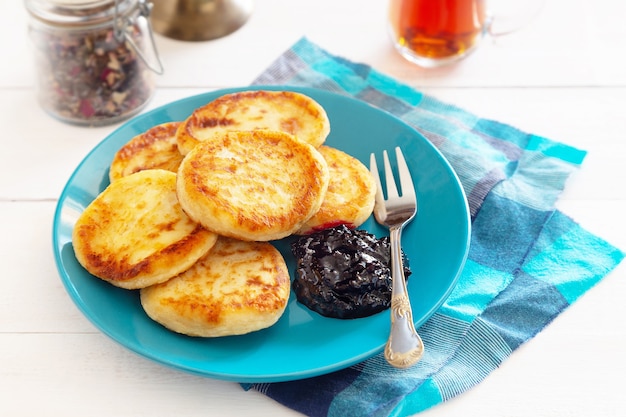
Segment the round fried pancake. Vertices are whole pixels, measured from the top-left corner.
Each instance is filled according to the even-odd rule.
[[[177,136],[179,151],[183,154],[187,154],[198,142],[207,140],[226,131],[273,130],[281,131],[294,135],[299,139],[316,147],[320,146],[325,140],[330,131],[330,124],[325,110],[315,101],[306,95],[289,91],[245,91],[225,95],[195,110],[189,118],[182,123],[177,132]]]
[[[218,237],[190,219],[182,210],[176,196],[176,174],[165,170],[145,170],[122,178],[112,183],[95,199],[89,204],[79,217],[73,229],[73,247],[79,263],[90,273],[121,288],[136,289],[162,282],[184,271],[210,250]]]
[[[329,182],[329,173],[327,165],[321,154],[309,144],[299,141],[287,133],[261,130],[242,132],[226,132],[210,141],[200,143],[182,160],[177,177],[177,193],[181,206],[190,217],[217,234],[250,241],[265,241],[279,239],[295,232],[320,208]]]
[[[356,227],[364,223],[371,214],[374,206],[376,186],[373,178],[367,167],[357,159],[338,149],[323,145],[318,150],[326,161],[329,168],[330,179],[326,194],[319,211],[310,218],[296,234],[306,234],[342,224],[351,227]]]
[[[142,170],[151,169],[165,169],[176,173],[183,156],[178,150],[177,144],[176,131],[181,122],[170,122],[155,126],[143,133],[134,137],[120,149],[115,155],[111,164],[109,174],[110,181],[112,182],[120,178]]]
[[[148,316],[172,331],[192,336],[213,337],[244,334],[266,328],[274,324],[285,311],[290,292],[290,279],[285,261],[279,251],[268,242],[245,242],[220,236],[213,249],[188,270],[167,282],[142,289],[140,293],[141,303]]]

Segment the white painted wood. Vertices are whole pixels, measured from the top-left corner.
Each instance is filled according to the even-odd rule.
[[[167,70],[148,109],[191,95],[222,87],[246,85],[303,35],[332,53],[370,65],[436,97],[476,113],[589,151],[581,170],[572,176],[558,206],[587,229],[626,250],[626,188],[622,181],[626,151],[626,50],[622,43],[626,36],[626,3],[619,0],[547,0],[541,14],[524,29],[507,37],[486,40],[476,53],[457,65],[437,70],[422,70],[404,61],[394,51],[385,33],[385,1],[332,0],[304,1],[258,0],[252,18],[239,32],[212,42],[186,43],[157,36],[157,43]],[[244,391],[237,384],[204,378],[169,369],[134,354],[101,334],[74,306],[58,278],[51,247],[51,224],[57,198],[70,174],[89,151],[117,127],[83,128],[63,124],[47,116],[35,102],[33,65],[27,31],[27,15],[20,1],[0,1],[0,125],[0,249],[3,271],[0,281],[0,415],[7,416],[219,416],[292,416],[299,415],[257,393]],[[626,265],[622,265],[522,348],[477,387],[450,402],[421,414],[430,417],[454,415],[473,416],[614,417],[626,415],[622,378],[626,373],[625,349],[626,341]]]

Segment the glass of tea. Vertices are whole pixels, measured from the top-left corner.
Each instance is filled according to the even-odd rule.
[[[457,61],[474,51],[486,34],[495,35],[509,33],[520,28],[532,16],[538,12],[544,0],[494,0],[493,3],[506,3],[506,12],[502,17],[491,10],[491,1],[485,0],[389,0],[389,29],[396,49],[408,60],[424,67],[436,67]],[[509,22],[495,31],[493,23],[501,20]],[[516,19],[510,13],[518,13]]]

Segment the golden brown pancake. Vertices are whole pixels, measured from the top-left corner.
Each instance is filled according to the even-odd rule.
[[[176,172],[183,157],[178,150],[176,135],[176,131],[181,122],[169,122],[152,127],[145,132],[134,137],[120,149],[115,155],[111,164],[109,174],[110,181],[112,182],[122,177],[142,170],[151,169],[165,169],[174,172]]]
[[[290,280],[285,262],[280,252],[267,242],[246,242],[228,238],[220,237],[212,250],[187,271],[164,283],[152,286],[141,290],[140,297],[143,308],[152,319],[173,331],[192,336],[213,337],[244,334],[269,327],[279,319],[285,310],[290,292]]]
[[[217,238],[215,234],[203,228],[184,213],[176,197],[176,174],[165,170],[144,170],[113,182],[95,199],[87,206],[78,219],[73,230],[73,246],[78,261],[88,272],[118,287],[129,289],[137,289],[165,281],[187,269],[211,249]]]
[[[177,177],[177,194],[181,205],[188,215],[209,230],[221,235],[249,241],[265,241],[283,238],[295,232],[314,214],[319,210],[325,195],[329,180],[328,166],[321,154],[309,144],[299,141],[287,133],[257,130],[245,132],[227,132],[209,141],[201,142],[182,160]]]
[[[352,228],[357,227],[364,223],[371,214],[374,206],[376,186],[370,171],[357,159],[340,150],[325,145],[318,148],[329,168],[330,179],[326,194],[319,211],[310,218],[300,229],[296,234],[306,234],[342,224]]]
[[[325,140],[330,131],[330,125],[326,112],[318,103],[308,96],[299,93],[288,91],[245,91],[224,95],[205,105],[196,109],[180,126],[177,133],[178,146],[181,153],[186,154],[201,141],[205,141],[225,132],[234,131],[271,130],[286,132],[315,147],[319,147]]]

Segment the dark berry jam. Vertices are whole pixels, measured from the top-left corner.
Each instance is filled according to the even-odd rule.
[[[389,308],[391,295],[390,245],[388,237],[378,238],[364,230],[349,228],[343,225],[335,227],[304,236],[293,242],[291,248],[297,262],[293,288],[299,302],[324,316],[343,319],[351,319],[369,316]],[[405,278],[411,274],[408,265],[408,261],[403,253]]]

